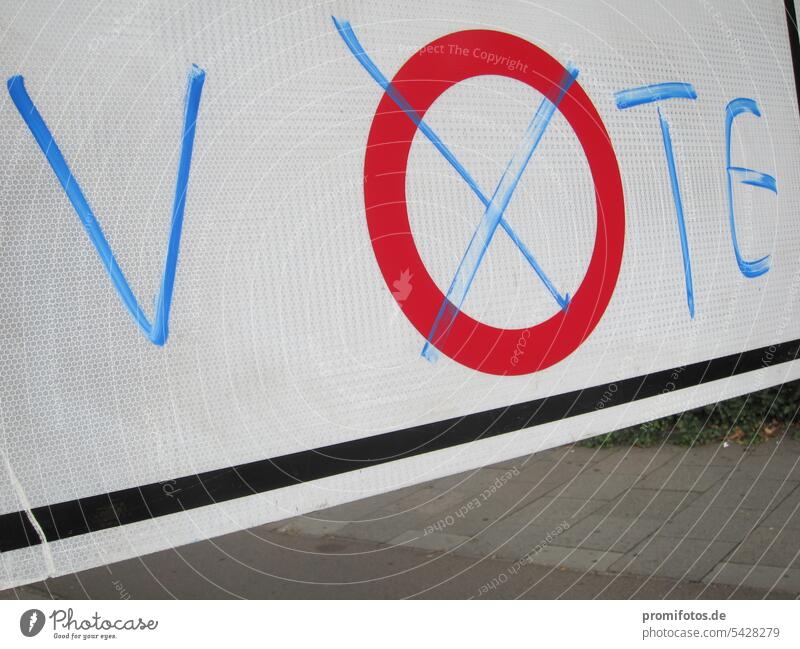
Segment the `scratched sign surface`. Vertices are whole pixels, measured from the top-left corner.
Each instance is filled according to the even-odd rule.
[[[0,587],[73,571],[279,519],[558,445],[800,377],[800,135],[794,7],[777,0],[734,2],[565,1],[534,4],[458,0],[454,2],[365,3],[115,2],[94,3],[4,2],[0,11],[0,68],[5,84],[0,102],[0,451]]]

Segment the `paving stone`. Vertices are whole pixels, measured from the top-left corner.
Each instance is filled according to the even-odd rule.
[[[700,496],[696,493],[687,491],[656,490],[635,488],[599,509],[597,513],[607,514],[626,519],[649,519],[664,522],[692,504]]]
[[[800,439],[793,439],[784,434],[774,442],[774,443],[781,448],[781,452],[788,455],[792,455],[796,457],[800,457]],[[773,442],[767,442],[766,446]]]
[[[428,483],[425,487],[446,491],[453,489],[460,491],[466,495],[475,495],[487,490],[494,492],[502,489],[509,484],[526,483],[530,489],[531,476],[521,481],[520,477],[521,473],[520,469],[491,468],[482,468],[475,470],[439,479]],[[551,483],[553,480],[542,479],[542,483]]]
[[[450,492],[458,494],[458,498],[447,501],[448,506],[439,511],[440,518],[444,518],[449,515],[455,517],[460,511],[467,525],[475,525],[471,521],[476,518],[476,512],[480,512],[479,517],[489,520],[497,520],[510,515],[543,497],[550,493],[554,489],[552,485],[537,485],[527,482],[514,480],[503,484],[483,481],[473,484],[473,491],[465,491],[462,485],[457,491]]]
[[[784,454],[782,448],[773,448],[771,455],[766,456],[756,455],[750,452],[746,453],[741,461],[733,469],[736,478],[751,480],[761,477],[776,480],[800,480],[800,463],[797,456],[790,454]]]
[[[445,492],[438,492],[432,488],[428,488],[415,493],[414,498],[418,503],[412,510],[422,514],[440,514],[452,511],[460,505],[468,495],[459,490],[452,490]],[[409,502],[409,498],[396,502],[395,505],[405,505]]]
[[[703,505],[693,505],[671,518],[661,529],[659,535],[677,538],[688,538],[725,541],[739,543],[758,525],[762,523],[765,515],[763,511],[743,508],[727,508],[712,506],[707,508]]]
[[[792,530],[800,531],[800,486],[788,495],[767,517],[764,522],[764,526],[778,528],[785,527]]]
[[[40,587],[39,584],[45,585],[49,582],[39,582],[35,585],[22,586],[12,589],[0,591],[0,600],[55,600],[66,599],[69,597],[52,592]],[[77,598],[74,595],[71,599]]]
[[[393,546],[403,546],[432,551],[446,552],[454,550],[459,546],[464,544],[470,539],[467,537],[446,533],[440,533],[424,534],[424,532],[417,530],[409,530],[389,541],[388,545]]]
[[[768,566],[754,566],[727,562],[722,562],[702,580],[707,583],[725,584],[769,590],[780,591],[795,594],[800,592],[800,568],[783,568]]]
[[[754,479],[750,478],[736,479],[733,477],[712,487],[700,496],[696,502],[703,505],[708,504],[712,507],[731,508],[742,507],[748,509],[755,509],[769,512],[776,508],[800,483],[793,481],[774,480],[767,478]]]
[[[518,506],[523,506],[528,503],[528,498],[536,498],[539,494],[529,485],[513,485],[509,484],[495,494],[484,499],[484,494],[479,494],[455,503],[446,510],[431,518],[428,527],[438,530],[461,535],[473,536],[492,524],[504,518]],[[421,512],[421,508],[415,511]]]
[[[607,572],[610,566],[622,557],[622,553],[548,545],[543,547],[537,552],[527,557],[526,562],[535,565],[561,567],[582,572],[594,571],[599,572]]]
[[[484,501],[478,496],[461,503],[447,515],[438,520],[439,527],[446,527],[448,532],[470,536],[476,535],[491,525],[504,519],[518,503],[513,498],[505,500],[497,498]],[[542,518],[539,523],[547,523],[552,519]]]
[[[526,508],[533,503],[550,497],[554,492],[551,486],[534,486],[530,484],[519,483],[506,489],[500,494],[494,496],[483,503],[484,510],[492,512],[491,517],[496,519],[509,517]]]
[[[629,551],[654,532],[661,524],[657,521],[646,519],[629,519],[621,517],[596,514],[592,514],[572,525],[564,533],[559,536],[559,544],[587,549],[606,550],[622,553]]]
[[[482,492],[468,498],[459,489],[441,493],[435,489],[426,487],[404,498],[390,504],[361,521],[355,521],[325,532],[352,539],[385,543],[409,530],[426,530],[430,528],[451,534],[471,536],[479,532],[518,504],[526,505],[525,497],[536,498],[540,495],[530,484],[524,483],[517,484],[507,483],[483,501]],[[472,509],[461,509],[476,501],[482,504],[478,507],[472,504]]]
[[[660,536],[654,536],[643,541],[639,546],[628,552],[610,567],[609,571],[629,574],[652,575],[692,581],[699,581],[737,546],[733,543],[719,541],[712,543],[704,540],[692,539],[677,539]]]
[[[781,429],[773,438],[759,444],[752,445],[748,448],[747,453],[756,456],[771,456],[777,450],[782,454],[789,454],[797,458],[800,454],[800,440],[795,440],[790,437],[785,429]]]
[[[604,452],[599,449],[595,449],[571,444],[536,453],[526,457],[529,462],[543,462],[549,464],[560,464],[569,463],[584,466],[590,463],[596,462],[601,456],[598,454]],[[515,465],[519,467],[520,463]]]
[[[756,460],[737,465],[731,469],[731,481],[740,482],[753,482],[759,479],[773,480],[777,482],[781,482],[788,480],[796,483],[800,478],[800,472],[796,471],[790,471],[781,466],[782,462],[778,461],[763,462],[763,458],[757,458]]]
[[[534,523],[520,526],[506,523],[502,521],[487,526],[484,530],[470,538],[469,542],[458,549],[456,553],[481,558],[494,558],[515,561],[531,553],[539,550],[546,545],[554,543],[567,527],[562,522],[554,523]]]
[[[346,522],[321,520],[310,516],[304,516],[296,517],[283,522],[279,527],[275,528],[280,533],[287,534],[313,536],[327,536],[332,535],[343,527],[349,523]]]
[[[590,465],[586,463],[565,461],[556,462],[546,461],[538,461],[526,465],[518,469],[519,475],[514,478],[515,481],[523,481],[537,485],[554,487],[565,484],[573,479]]]
[[[341,527],[336,530],[337,537],[381,543],[387,543],[396,537],[409,530],[423,529],[435,520],[435,516],[421,514],[412,511],[398,514],[378,515],[372,520],[352,522]]]
[[[574,445],[569,448],[567,456],[572,462],[595,462],[604,457],[605,450]]]
[[[590,500],[555,496],[552,492],[536,500],[503,519],[505,522],[521,526],[532,522],[536,523],[546,521],[560,522],[565,521],[571,525],[601,508],[608,505],[609,501],[600,499]]]
[[[479,510],[474,510],[461,514],[456,510],[457,514],[450,514],[430,526],[434,529],[445,530],[449,533],[471,537],[478,535],[492,525],[498,522],[498,518]]]
[[[645,477],[638,481],[637,488],[677,490],[702,492],[707,490],[730,474],[731,470],[729,467],[709,465],[702,466],[682,462],[679,457],[664,464],[651,472]]]
[[[736,464],[746,452],[742,446],[735,444],[728,443],[727,447],[722,443],[714,443],[710,444],[690,447],[683,451],[684,463],[702,466],[732,466]]]
[[[459,489],[467,492],[471,492],[475,490],[474,481],[480,479],[478,476],[484,475],[488,475],[489,469],[477,469],[470,471],[456,474],[439,478],[424,484],[425,487],[446,491],[453,489]],[[506,470],[502,469],[494,469],[490,472],[494,475]]]
[[[800,546],[797,533],[795,530],[758,526],[727,559],[730,562],[750,565],[784,567],[790,566],[797,561],[800,556]]]
[[[673,447],[668,446],[653,448],[646,448],[630,447],[607,452],[606,456],[599,459],[594,467],[611,474],[622,474],[636,476],[643,476],[658,468],[675,457],[677,453]]]
[[[538,460],[551,462],[555,463],[564,460],[569,454],[575,447],[573,444],[561,446],[552,448],[537,452],[535,455]]]
[[[425,485],[403,497],[392,501],[381,508],[380,513],[384,515],[391,514],[400,514],[414,512],[426,515],[431,514],[438,514],[450,510],[465,499],[470,492],[454,488],[444,490]]]
[[[418,485],[410,487],[320,510],[304,515],[290,518],[260,526],[259,529],[274,530],[289,534],[328,535],[333,533],[348,523],[356,522],[369,521],[375,518],[380,518],[394,512],[393,503],[397,500],[424,489]]]
[[[307,515],[319,519],[334,522],[352,522],[371,518],[373,513],[377,511],[383,511],[386,506],[407,490],[400,490],[347,503],[317,511]]]
[[[635,486],[635,476],[623,474],[608,474],[599,470],[598,472],[583,472],[563,487],[555,490],[558,495],[568,498],[599,499],[611,500]]]

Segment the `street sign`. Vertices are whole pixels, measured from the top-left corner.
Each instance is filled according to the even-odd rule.
[[[0,67],[7,85],[0,107],[0,324],[0,460],[0,588],[16,585],[192,542],[550,448],[800,377],[800,121],[797,76],[800,57],[793,4],[772,0],[722,4],[563,0],[541,7],[510,2],[299,5],[295,2],[233,7],[212,2],[178,7],[166,2],[105,6],[7,1],[0,10]]]

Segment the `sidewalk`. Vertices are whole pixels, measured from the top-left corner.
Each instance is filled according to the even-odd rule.
[[[383,597],[586,598],[798,597],[800,584],[800,441],[771,441],[747,451],[738,446],[712,445],[689,450],[673,446],[600,450],[568,446],[219,538],[3,593],[0,597]]]

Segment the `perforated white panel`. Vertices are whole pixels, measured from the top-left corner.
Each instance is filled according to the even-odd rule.
[[[509,406],[800,339],[800,227],[800,119],[783,2],[616,1],[331,3],[271,2],[42,2],[3,2],[0,8],[0,70],[6,80],[18,74],[73,172],[145,314],[152,318],[165,267],[188,73],[193,63],[205,70],[166,345],[151,344],[127,311],[63,188],[8,92],[0,94],[0,448],[0,516],[20,512],[47,537],[52,535],[30,510]],[[434,363],[421,356],[425,339],[401,308],[422,280],[416,273],[384,279],[371,240],[365,208],[364,163],[370,129],[383,91],[348,48],[330,16],[348,21],[372,60],[389,79],[426,43],[455,32],[480,29],[515,35],[579,70],[577,81],[601,118],[618,161],[625,206],[624,255],[610,302],[588,338],[561,361],[539,371],[513,376],[479,371],[442,353]],[[364,496],[569,441],[798,377],[800,365],[766,358],[743,374],[643,399],[467,444],[158,518],[9,549],[1,553],[0,588],[81,569]],[[560,111],[555,112],[503,215],[560,293],[576,294],[589,266],[597,233],[595,187],[581,142]],[[430,108],[425,119],[490,199],[544,96],[509,76],[502,62],[495,73],[454,84]],[[410,147],[405,184],[408,219],[420,258],[439,290],[446,293],[486,207],[436,148],[418,130]],[[558,316],[562,309],[501,226],[490,242],[463,303],[464,314],[498,329],[524,329]],[[726,105],[736,98],[752,98],[761,114],[741,113],[733,123],[730,164],[774,176],[778,192],[733,180],[738,247],[747,261],[769,255],[767,273],[747,278],[738,267],[731,235],[726,154]],[[692,84],[697,99],[672,99],[619,109],[617,92],[666,82]],[[694,318],[690,315],[675,193],[670,178],[659,111],[670,133],[692,275]],[[463,341],[481,358],[497,353],[481,340]],[[464,56],[466,67],[482,60],[475,50]],[[436,53],[431,51],[430,79],[437,80]]]

